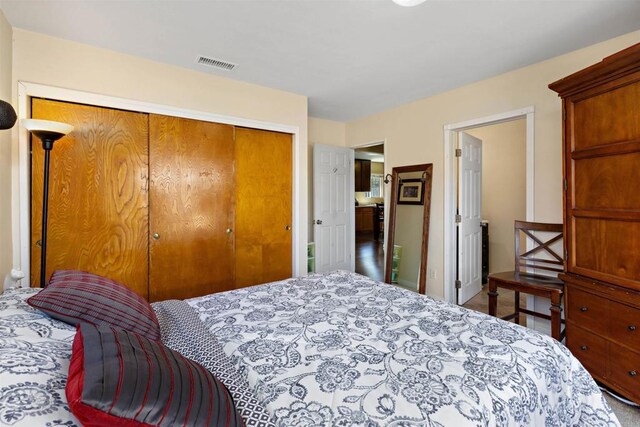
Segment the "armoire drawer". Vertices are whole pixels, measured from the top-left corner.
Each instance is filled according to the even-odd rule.
[[[614,340],[636,351],[640,351],[640,309],[621,304],[615,302],[611,302],[609,313],[610,324],[609,337]]]
[[[640,397],[640,353],[637,353],[611,343],[609,349],[610,363],[608,375],[610,381],[635,394],[636,398]]]
[[[606,376],[607,358],[607,341],[596,335],[573,325],[568,325],[567,334],[567,345],[572,353],[590,372],[598,374],[602,376]]]
[[[608,335],[608,330],[609,300],[602,298],[590,293],[574,288],[570,288],[568,294],[568,312],[567,317],[572,323],[581,327],[604,335]]]

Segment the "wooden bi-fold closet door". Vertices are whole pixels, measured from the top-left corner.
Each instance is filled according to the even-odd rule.
[[[292,136],[289,134],[245,128],[236,128],[235,139],[236,182],[235,189],[235,287],[239,288],[289,278],[292,274]]]
[[[149,231],[150,301],[169,299],[181,299],[233,289],[234,285],[234,224],[233,209],[234,187],[234,126],[165,116],[149,115],[149,142],[150,152]]]
[[[147,201],[148,147],[148,118],[146,114],[40,99],[32,99],[32,118],[66,122],[76,127],[72,133],[54,144],[51,154],[47,251],[47,279],[55,269],[78,269],[94,272],[122,282],[142,296],[148,297],[148,224]],[[44,152],[40,141],[32,136],[31,177],[31,286],[39,286],[40,264],[40,251]]]
[[[188,298],[288,278],[292,270],[292,135],[173,117],[152,115],[34,98],[31,117],[66,122],[76,126],[72,133],[56,143],[52,152],[47,277],[56,269],[81,269],[118,280],[151,301]],[[32,161],[32,242],[31,283],[38,285],[42,191],[43,151],[35,140]]]

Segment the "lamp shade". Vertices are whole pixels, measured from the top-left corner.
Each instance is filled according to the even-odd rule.
[[[71,132],[74,128],[73,126],[65,123],[36,119],[23,119],[22,122],[26,129],[42,140],[46,139],[51,141],[55,141]]]
[[[8,102],[0,100],[0,130],[4,130],[9,129],[13,127],[15,123],[17,118],[16,113],[13,107]]]

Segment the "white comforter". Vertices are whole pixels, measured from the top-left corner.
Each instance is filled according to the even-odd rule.
[[[565,346],[542,334],[480,313],[445,303],[347,272],[335,272],[237,290],[188,300],[246,378],[259,399],[273,415],[279,426],[483,426],[614,426],[619,425],[592,378]]]

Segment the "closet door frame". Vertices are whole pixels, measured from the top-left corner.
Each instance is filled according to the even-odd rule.
[[[110,96],[34,83],[18,81],[18,91],[17,114],[19,120],[31,117],[30,105],[32,97],[49,99],[152,114],[164,115],[278,132],[292,134],[292,226],[293,230],[292,249],[292,268],[293,276],[302,276],[307,274],[307,243],[308,221],[301,216],[307,205],[307,189],[306,180],[303,181],[302,167],[307,164],[306,148],[302,144],[299,127],[192,110]],[[16,186],[12,183],[12,235],[13,269],[17,270],[15,277],[23,274],[26,279],[20,281],[19,287],[29,287],[30,267],[31,263],[30,256],[30,175],[29,132],[20,124],[18,128],[18,139],[13,141],[12,153],[18,153],[18,167],[12,171],[12,182],[17,184],[18,196],[16,201],[15,192]]]

